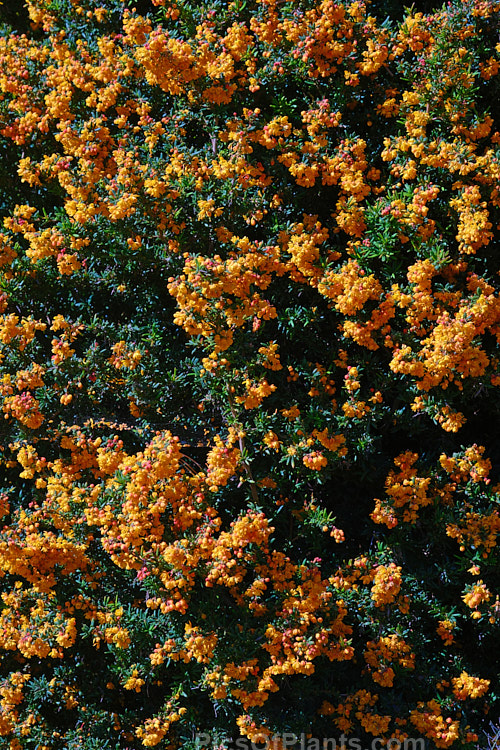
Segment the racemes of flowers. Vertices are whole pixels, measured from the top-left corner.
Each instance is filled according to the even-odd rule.
[[[22,30],[0,26],[0,147],[1,151],[0,304],[0,557],[2,609],[0,613],[0,737],[9,749],[192,747],[197,733],[261,741],[293,731],[323,738],[347,733],[369,742],[423,738],[429,748],[476,748],[498,710],[499,684],[490,657],[498,638],[499,455],[496,428],[500,380],[499,213],[499,1],[457,0],[426,14],[410,9],[399,19],[387,20],[383,3],[249,0],[245,3],[138,0],[136,7],[119,0],[27,0]]]

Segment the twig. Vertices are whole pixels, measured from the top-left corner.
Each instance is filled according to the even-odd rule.
[[[239,431],[238,436],[239,447],[242,458],[242,463],[248,478],[253,501],[258,504],[259,499],[255,483],[250,466],[243,456],[247,455],[243,436]],[[231,395],[228,390],[228,400],[232,416],[234,420],[235,424],[240,424],[235,413],[234,403]]]

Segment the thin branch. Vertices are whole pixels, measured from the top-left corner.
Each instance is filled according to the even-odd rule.
[[[246,455],[246,449],[243,436],[239,432],[238,437],[239,447],[242,458],[242,464],[247,476],[253,501],[258,505],[259,499],[255,483],[249,463],[242,457]],[[232,416],[235,424],[239,424],[235,411],[234,403],[231,395],[228,390],[228,400]]]

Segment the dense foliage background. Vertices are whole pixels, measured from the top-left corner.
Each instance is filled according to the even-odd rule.
[[[500,262],[499,1],[455,0],[439,7],[324,0],[141,0],[134,8],[119,0],[30,0],[23,7],[6,3],[0,10],[0,316],[1,476],[0,747],[10,748],[194,748],[197,733],[256,742],[294,732],[319,737],[357,737],[367,748],[375,736],[402,746],[406,738],[424,738],[426,748],[487,748],[489,727],[498,721],[499,568],[496,541],[500,526]]]

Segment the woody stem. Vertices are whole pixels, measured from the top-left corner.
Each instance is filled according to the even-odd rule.
[[[247,475],[253,502],[258,503],[259,499],[255,483],[250,466],[244,457],[246,454],[246,449],[243,435],[239,430],[238,435],[238,439],[239,447],[242,458],[242,464]],[[232,417],[235,424],[239,424],[235,411],[233,398],[228,390],[228,400]]]

